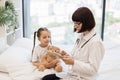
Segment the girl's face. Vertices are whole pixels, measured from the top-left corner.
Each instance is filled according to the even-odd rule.
[[[74,22],[74,28],[75,28],[77,33],[81,30],[82,26],[82,23],[80,22]]]
[[[50,32],[46,31],[43,31],[39,34],[41,34],[39,38],[38,39],[40,42],[41,43],[40,46],[45,47],[47,47],[49,45],[50,41]]]

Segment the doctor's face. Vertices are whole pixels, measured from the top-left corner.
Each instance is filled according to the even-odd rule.
[[[74,22],[74,31],[78,33],[80,32],[78,31],[80,31],[82,27],[82,23],[80,22]]]

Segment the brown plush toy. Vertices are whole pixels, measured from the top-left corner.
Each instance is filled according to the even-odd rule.
[[[55,52],[60,50],[60,49],[54,46],[49,46],[47,50],[47,53],[41,57],[41,61],[38,68],[39,68],[40,71],[45,71],[43,70],[53,68],[56,70],[54,71],[61,72],[62,71],[62,67],[60,63],[58,62],[53,61],[56,59],[60,59],[60,54]]]

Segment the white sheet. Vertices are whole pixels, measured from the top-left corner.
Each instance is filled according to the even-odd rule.
[[[21,39],[12,46],[17,47],[17,49],[18,49],[18,47],[24,48],[25,49],[25,50],[22,50],[20,51],[23,51],[25,52],[23,53],[18,52],[21,54],[19,54],[19,58],[18,58],[14,56],[13,57],[13,58],[17,58],[17,60],[19,59],[20,61],[25,60],[25,63],[22,63],[18,65],[19,64],[11,65],[6,66],[9,73],[9,74],[1,72],[0,73],[0,80],[13,80],[11,79],[18,80],[40,80],[40,78],[47,74],[54,73],[56,72],[51,69],[52,70],[45,70],[45,72],[40,72],[28,61],[30,61],[29,57],[30,59],[30,54],[26,54],[27,58],[24,57],[26,56],[24,55],[23,54],[27,51],[25,51],[26,50],[29,50],[33,48],[29,46],[33,46],[31,45],[31,41],[25,39]],[[120,75],[119,77],[120,71],[120,62],[119,62],[120,60],[119,55],[120,57],[119,51],[116,51],[120,49],[115,48],[116,50],[107,49],[106,53],[101,64],[99,71],[99,76],[97,80],[120,80]],[[64,67],[64,72],[65,70],[65,65]],[[22,59],[24,58],[25,58],[26,59]],[[9,50],[8,52],[10,52]],[[23,58],[22,56],[23,56],[24,56]],[[24,44],[25,43],[27,44]],[[20,50],[17,50],[18,51]]]
[[[7,72],[8,72],[6,66],[13,64],[19,64],[26,63],[30,62],[31,58],[31,53],[30,55],[31,52],[21,47],[17,47],[11,46],[10,48],[3,52],[0,56],[0,71]]]
[[[8,68],[7,68],[9,73],[0,72],[0,80],[41,80],[42,77],[48,74],[57,73],[52,69],[47,69],[43,72],[37,71],[39,70],[30,63],[24,63],[26,64],[22,64],[18,65],[19,64],[15,65],[10,65],[6,67],[10,67]]]
[[[53,69],[46,69],[43,73],[42,71],[38,71],[38,70],[34,65],[33,67],[32,63],[26,63],[22,64],[18,65],[19,64],[15,65],[11,65],[7,66],[8,68],[7,67],[9,74],[9,76],[14,80],[39,80],[44,76],[48,74],[56,73],[57,72]],[[64,68],[63,71],[65,71]]]
[[[10,68],[7,68],[9,72],[9,75],[12,79],[17,80],[40,80],[40,78],[47,74],[54,73],[56,72],[53,70],[45,70],[45,72],[40,72],[35,68],[37,67],[35,67],[30,63],[25,63],[23,64],[17,65],[13,65],[7,66]],[[119,77],[120,71],[120,63],[117,61],[120,61],[119,56],[120,54],[105,54],[105,56],[100,67],[99,74],[99,76],[97,80],[120,80],[120,75]],[[2,80],[1,78],[0,76],[0,80]]]
[[[36,67],[32,65],[30,61],[31,61],[31,54],[32,48],[32,44],[31,40],[24,38],[20,39],[18,39],[15,43],[0,55],[0,64],[1,64],[0,66],[3,66],[3,68],[0,68],[3,70],[4,67],[6,69],[4,69],[5,71],[3,72],[7,72],[10,74],[5,74],[1,72],[0,71],[0,76],[3,76],[1,77],[0,78],[0,80],[7,80],[8,77],[8,79],[17,80],[40,80],[40,78],[47,74],[54,73],[56,72],[53,69],[49,70],[48,69],[43,72],[38,71],[38,69],[36,69]]]
[[[11,80],[11,79],[8,73],[0,72],[0,80]]]

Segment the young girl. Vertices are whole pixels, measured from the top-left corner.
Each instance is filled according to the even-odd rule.
[[[39,28],[38,31],[34,32],[34,43],[32,53],[33,57],[32,58],[32,63],[34,66],[39,67],[41,57],[45,54],[45,50],[46,51],[48,47],[52,47],[54,46],[50,46],[51,40],[51,35],[50,31],[46,28],[45,27],[43,28]],[[49,68],[50,68],[54,66],[53,62],[54,63],[57,63],[59,61],[57,59],[45,65]],[[35,45],[36,37],[37,34],[37,37],[40,42],[41,43],[36,46]]]

